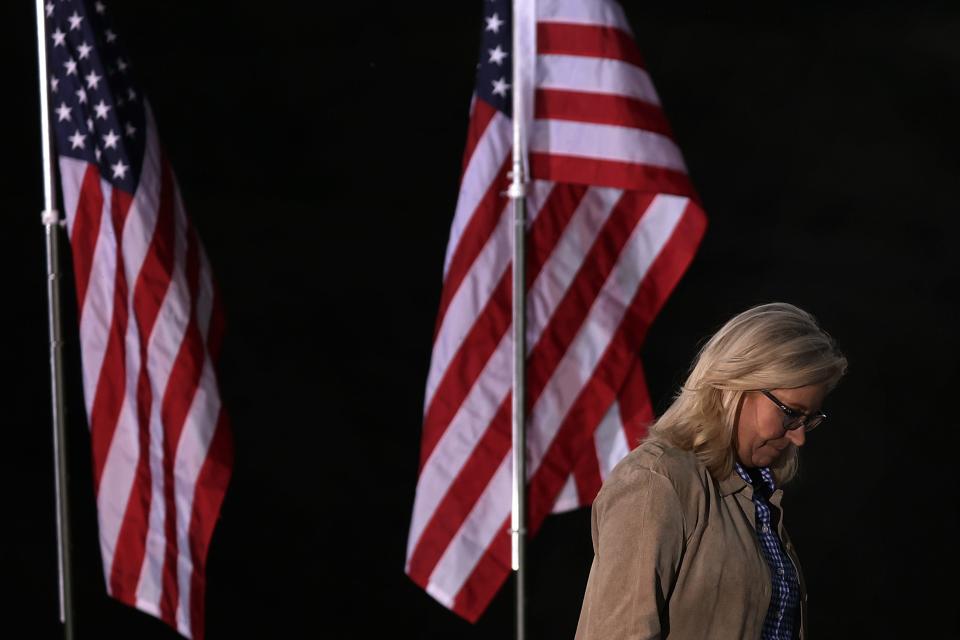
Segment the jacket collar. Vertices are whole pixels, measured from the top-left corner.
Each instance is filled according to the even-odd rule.
[[[725,478],[719,481],[719,485],[721,496],[728,496],[751,486],[743,480],[734,468],[732,468],[730,474]]]

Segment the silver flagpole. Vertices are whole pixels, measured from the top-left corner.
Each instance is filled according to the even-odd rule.
[[[526,633],[525,601],[526,597],[526,541],[527,503],[526,480],[526,419],[525,410],[526,388],[526,272],[525,265],[526,199],[527,190],[525,128],[527,116],[525,102],[527,87],[524,65],[532,64],[523,48],[530,36],[525,32],[531,19],[532,0],[512,0],[512,111],[513,139],[511,183],[507,193],[513,203],[513,231],[512,334],[513,344],[512,433],[513,471],[511,525],[512,568],[516,573],[516,640],[524,640]]]
[[[48,98],[45,13],[43,0],[36,0],[37,37],[44,196],[44,208],[42,212],[42,222],[45,228],[47,273],[48,313],[50,355],[55,487],[58,558],[60,621],[64,624],[65,639],[73,640],[74,628],[70,551],[70,532],[67,499],[66,435],[65,431],[62,362],[62,341],[59,280],[59,238],[60,218],[56,206]]]

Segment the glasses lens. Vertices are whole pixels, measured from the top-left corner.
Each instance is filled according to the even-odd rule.
[[[790,430],[794,430],[803,427],[806,433],[811,431],[824,421],[825,416],[821,414],[806,416],[802,415],[784,416],[784,420],[783,424],[785,429]]]
[[[783,425],[785,429],[790,430],[794,430],[804,426],[804,415],[795,415],[793,416],[784,416]],[[807,425],[807,430],[809,430],[809,425]]]
[[[812,430],[822,423],[826,416],[822,415],[816,415],[809,418],[806,425],[805,429],[806,433]]]

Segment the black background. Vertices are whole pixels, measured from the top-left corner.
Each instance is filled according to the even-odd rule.
[[[402,574],[416,476],[422,399],[447,234],[454,207],[483,7],[470,3],[112,3],[115,26],[131,55],[224,295],[228,325],[220,383],[236,430],[236,467],[209,556],[207,637],[322,637],[511,638],[513,594],[509,581],[480,622],[472,626],[443,609]],[[786,517],[809,583],[811,627],[815,637],[958,637],[956,593],[958,521],[957,446],[957,188],[960,99],[960,8],[920,3],[825,3],[722,10],[677,3],[633,3],[625,7],[711,223],[700,252],[649,333],[643,356],[655,407],[662,412],[701,340],[734,313],[759,302],[785,300],[814,312],[850,358],[851,372],[825,404],[831,423],[808,439],[800,478],[787,490]],[[6,169],[1,177],[6,305],[3,463],[2,617],[6,625],[27,624],[27,637],[57,638],[56,560],[36,69],[32,2],[5,3],[3,90]],[[76,337],[75,295],[68,278],[64,285],[70,478],[80,638],[175,638],[163,624],[106,598],[100,562]],[[589,510],[549,518],[530,548],[530,638],[572,638],[590,561]]]

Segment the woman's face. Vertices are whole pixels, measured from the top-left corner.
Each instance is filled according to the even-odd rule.
[[[803,428],[790,431],[783,428],[783,412],[774,402],[758,391],[749,391],[744,395],[735,430],[735,445],[739,462],[747,466],[756,467],[766,467],[772,465],[791,443],[798,447],[805,443],[805,433]],[[809,414],[819,411],[826,394],[826,385],[819,384],[787,389],[769,389],[771,393],[785,405],[795,410]]]

